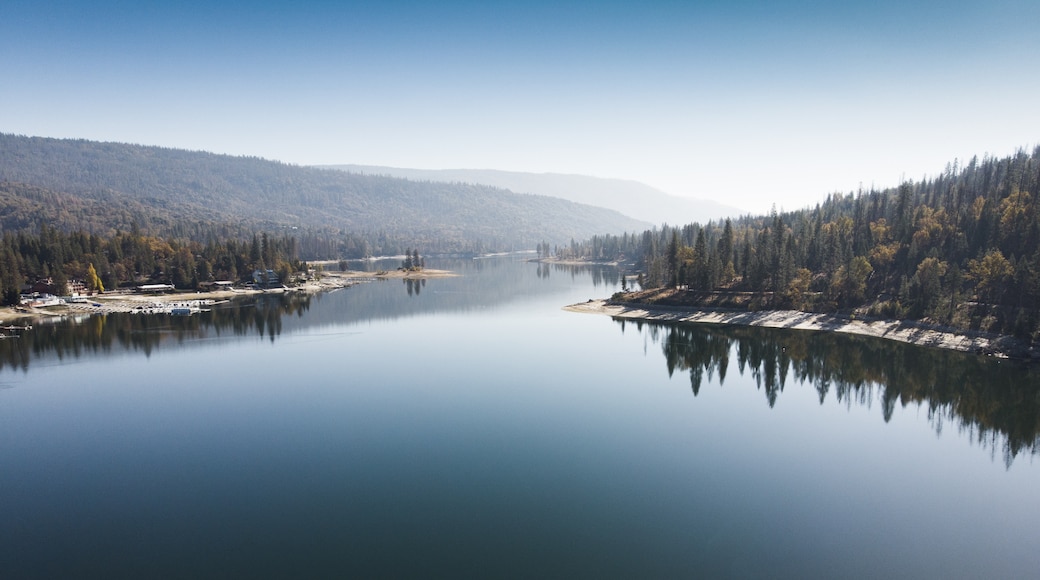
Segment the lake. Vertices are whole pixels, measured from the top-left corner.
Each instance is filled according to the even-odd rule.
[[[41,325],[17,339],[0,340],[0,577],[474,577],[1025,578],[1040,571],[1040,373],[1022,364],[875,340],[808,332],[728,327],[639,324],[560,310],[567,304],[608,296],[620,288],[616,269],[551,266],[502,257],[476,260],[429,260],[428,267],[454,270],[462,276],[417,282],[373,282],[314,297],[262,295],[188,317],[117,315]]]

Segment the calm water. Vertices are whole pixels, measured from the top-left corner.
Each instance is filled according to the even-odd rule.
[[[371,283],[305,300],[270,297],[187,318],[115,316],[41,327],[20,339],[0,341],[0,577],[399,577],[403,576],[876,578],[1035,577],[1040,569],[1040,374],[1020,365],[869,340],[800,332],[622,323],[603,317],[563,312],[561,306],[618,290],[616,271],[548,267],[505,258],[429,264],[458,271],[462,277],[409,285],[399,281]]]

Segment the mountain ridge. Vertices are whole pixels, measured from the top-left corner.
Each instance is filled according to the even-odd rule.
[[[605,207],[636,219],[654,224],[698,222],[702,223],[727,217],[735,217],[749,212],[710,200],[685,198],[672,195],[641,182],[633,180],[597,177],[577,174],[520,172],[492,169],[448,169],[430,170],[354,164],[334,165],[321,165],[317,167],[371,175],[384,175],[415,180],[480,184],[504,188],[517,193],[526,193],[556,197],[573,202]]]
[[[560,244],[599,233],[633,231],[649,225],[606,209],[543,196],[520,194],[485,185],[429,183],[294,165],[258,158],[149,146],[84,140],[20,136],[0,133],[0,227],[8,231],[43,221],[104,233],[137,227],[162,235],[197,235],[197,231],[231,226],[246,231],[301,230],[329,237],[362,236],[370,252],[393,252],[418,245],[426,251],[478,251],[528,249],[543,241]]]

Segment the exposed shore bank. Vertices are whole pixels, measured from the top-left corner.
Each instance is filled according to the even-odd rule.
[[[1013,337],[983,333],[972,333],[901,320],[863,320],[823,314],[788,310],[772,311],[743,311],[716,309],[696,309],[652,306],[630,303],[616,303],[605,300],[592,300],[563,308],[571,312],[604,314],[616,319],[754,326],[835,332],[874,337],[922,346],[960,351],[998,357],[1040,361],[1040,350]]]

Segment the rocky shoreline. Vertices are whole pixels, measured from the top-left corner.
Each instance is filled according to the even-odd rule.
[[[997,357],[1040,361],[1040,349],[1013,337],[927,325],[911,321],[855,319],[825,314],[786,310],[747,311],[666,307],[598,300],[589,300],[588,302],[566,306],[564,310],[583,313],[605,314],[617,319],[754,326],[844,333],[881,338],[922,346],[946,349]]]

